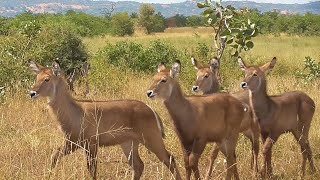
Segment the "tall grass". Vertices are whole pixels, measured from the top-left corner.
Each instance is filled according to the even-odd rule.
[[[59,130],[57,121],[51,117],[47,109],[45,99],[33,101],[27,96],[25,90],[11,95],[0,107],[0,179],[90,179],[89,174],[86,168],[84,152],[80,150],[62,159],[54,170],[50,170],[50,160],[52,152],[63,143],[63,135]],[[302,67],[305,55],[320,59],[320,37],[260,36],[254,39],[255,45],[252,51],[243,54],[245,60],[251,64],[260,64],[271,60],[274,55],[278,58],[278,62],[273,73],[268,76],[268,94],[277,94],[294,90],[302,90],[311,96],[316,101],[316,106],[320,108],[320,96],[317,85],[302,85],[293,77],[293,70]],[[113,99],[137,99],[147,103],[156,109],[163,120],[166,134],[165,143],[168,150],[174,154],[181,172],[184,177],[184,168],[182,154],[179,141],[174,131],[174,127],[167,111],[161,101],[153,101],[147,98],[146,91],[151,84],[153,74],[142,74],[127,72],[119,72],[111,66],[106,68],[108,79],[116,81],[124,77],[126,84],[117,83],[117,92],[107,87],[100,89],[91,86],[91,92],[88,98],[104,100]],[[170,43],[177,48],[192,51],[197,43],[202,42],[211,45],[212,35],[208,33],[194,33],[193,29],[189,31],[176,33],[172,32],[147,36],[138,35],[132,37],[118,38],[106,36],[102,37],[86,38],[84,41],[92,56],[106,44],[123,40],[134,41],[147,45],[150,40],[162,39]],[[273,150],[273,157],[274,179],[299,179],[302,158],[299,146],[291,134],[285,134],[280,137]],[[119,147],[108,147],[99,149],[98,158],[98,179],[131,179],[131,168],[127,165],[127,161]],[[142,179],[173,179],[167,168],[153,155],[147,152],[145,148],[141,147],[140,152],[145,168]],[[254,179],[253,172],[250,168],[251,146],[249,141],[241,135],[237,148],[238,167],[241,179]],[[314,155],[316,167],[320,169],[320,110],[317,108],[310,130],[310,142]],[[220,154],[215,164],[215,169],[212,180],[225,177],[225,165],[223,156]],[[186,73],[193,77],[195,72],[183,70],[179,79],[186,94],[191,94],[192,79],[185,81]],[[211,145],[208,145],[203,154],[199,165],[202,176],[205,176]],[[232,92],[239,90],[239,84],[241,78],[229,80],[227,85]],[[307,173],[306,179],[320,179],[320,173],[311,174]],[[224,76],[234,77],[231,71],[224,69]],[[189,58],[184,60],[182,66],[191,66]],[[260,152],[259,157],[260,166],[262,161],[262,156]],[[82,89],[76,88],[79,93]]]

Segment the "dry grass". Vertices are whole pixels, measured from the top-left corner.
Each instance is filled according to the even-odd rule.
[[[33,101],[23,92],[15,94],[0,106],[0,179],[89,179],[89,173],[87,172],[84,153],[80,149],[75,153],[64,158],[58,163],[57,167],[50,172],[50,158],[53,151],[63,143],[63,136],[57,127],[57,122],[48,115],[45,99]],[[279,65],[298,67],[302,65],[302,60],[308,55],[319,59],[320,37],[292,37],[282,36],[278,38],[263,36],[255,38],[256,47],[246,55],[246,58],[265,62],[275,56],[279,59]],[[154,107],[159,113],[164,123],[166,135],[165,141],[167,149],[175,155],[180,171],[184,177],[184,169],[181,149],[170,118],[161,101],[152,101],[146,98],[146,91],[151,84],[151,75],[139,75],[133,74],[129,76],[129,81],[119,93],[106,93],[92,92],[89,98],[94,99],[139,99]],[[301,157],[300,149],[292,135],[288,134],[282,135],[274,147],[273,154],[274,179],[300,179]],[[131,179],[131,171],[119,147],[100,148],[99,152],[98,179]],[[317,85],[300,86],[291,75],[277,76],[270,74],[268,87],[270,94],[278,94],[286,91],[301,90],[309,94],[316,101],[316,106],[320,108],[320,97]],[[188,32],[168,33],[147,36],[134,36],[126,39],[145,43],[152,39],[159,38],[167,40],[179,47],[186,47],[197,41],[210,42],[209,34],[201,34],[200,37]],[[166,167],[152,154],[149,154],[144,147],[140,147],[140,153],[145,164],[145,169],[142,179],[173,179]],[[238,165],[241,179],[254,179],[250,165],[251,150],[249,141],[241,136],[237,147]],[[318,108],[314,117],[310,133],[310,142],[313,150],[316,167],[320,169],[320,121]],[[90,50],[93,54],[107,42],[112,43],[126,38],[101,37],[84,40]],[[225,177],[225,165],[220,154],[215,164],[215,169],[212,180]],[[205,176],[211,144],[208,146],[202,156],[200,164],[201,175]],[[320,179],[320,173],[311,175],[307,173],[306,179]],[[239,80],[235,80],[231,91],[237,91]],[[261,163],[262,158],[260,153],[259,162]],[[188,83],[184,87],[191,87]]]

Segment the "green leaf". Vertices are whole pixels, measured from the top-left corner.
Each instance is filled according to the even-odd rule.
[[[232,48],[237,49],[239,45],[237,44],[233,44],[235,45],[231,45]]]
[[[243,39],[241,38],[235,41],[235,42],[240,45],[243,46],[245,45],[245,43]]]
[[[243,35],[246,36],[250,36],[252,33],[253,32],[249,29],[248,29],[244,31]]]
[[[230,30],[225,29],[227,30],[225,30],[219,35],[222,36],[226,36],[232,34],[228,31]]]
[[[235,28],[231,29],[231,31],[232,34],[237,34],[241,32],[242,31],[238,28]]]
[[[216,2],[216,7],[221,7],[221,2]]]
[[[197,3],[197,7],[199,8],[203,8],[207,7],[207,5],[203,3],[199,3],[201,2]]]
[[[254,43],[252,41],[248,41],[247,43],[246,41],[246,46],[250,49],[254,47]]]
[[[230,39],[225,43],[230,44],[233,42],[233,38]]]
[[[257,28],[255,28],[252,33],[251,36],[252,37],[256,37],[259,33]]]
[[[232,54],[233,57],[238,57],[239,53],[238,50],[235,50]]]
[[[245,40],[251,40],[251,36],[247,36],[246,38],[245,36]]]
[[[215,11],[211,9],[206,9],[203,13],[203,15],[206,17],[208,17]]]

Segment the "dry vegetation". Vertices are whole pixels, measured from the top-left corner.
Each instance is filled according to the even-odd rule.
[[[5,103],[0,106],[0,179],[89,179],[89,174],[86,168],[84,152],[80,150],[62,159],[55,169],[50,172],[50,158],[53,151],[63,143],[63,137],[57,126],[57,122],[49,116],[45,99],[32,101],[25,91],[11,95]],[[320,97],[317,84],[302,85],[292,76],[292,71],[302,66],[305,55],[319,59],[320,37],[258,36],[254,41],[255,45],[252,51],[246,53],[244,58],[255,63],[270,61],[274,55],[279,60],[274,71],[281,72],[269,75],[268,89],[270,94],[279,94],[286,91],[301,90],[307,93],[315,100],[317,108],[310,131],[310,142],[313,150],[316,168],[320,169],[320,116]],[[146,92],[151,83],[152,74],[132,74],[128,73],[128,83],[123,85],[120,92],[112,92],[102,93],[94,89],[89,98],[94,99],[137,99],[142,100],[156,109],[164,121],[166,136],[165,142],[167,149],[175,155],[180,171],[184,176],[184,168],[180,145],[167,111],[161,102],[147,99]],[[137,35],[133,37],[120,38],[108,37],[97,37],[83,40],[93,55],[108,42],[113,42],[126,39],[141,43],[145,43],[150,40],[159,38],[168,41],[178,48],[192,48],[193,44],[200,42],[210,43],[210,35],[201,29],[201,34],[196,29],[184,29],[176,32],[172,30],[166,33],[147,36]],[[300,179],[300,164],[302,159],[299,147],[292,135],[287,134],[280,137],[273,150],[273,157],[274,179]],[[119,147],[100,148],[98,156],[98,179],[131,179],[131,171]],[[145,169],[142,179],[172,179],[172,176],[167,169],[154,155],[147,152],[145,148],[141,147],[140,153],[145,164]],[[254,179],[250,165],[251,150],[249,141],[241,136],[237,148],[238,167],[241,179]],[[223,156],[220,154],[215,164],[214,179],[224,178],[226,172]],[[208,146],[202,156],[199,166],[203,177],[207,167],[210,147]],[[241,80],[235,79],[230,87],[230,91],[237,91]],[[183,82],[184,91],[189,95],[191,90],[191,83]],[[306,179],[320,179],[320,172],[311,175],[307,173]],[[259,159],[260,165],[262,158],[261,153]],[[120,73],[114,76],[124,75]]]

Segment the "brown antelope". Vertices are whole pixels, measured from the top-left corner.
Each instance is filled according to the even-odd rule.
[[[57,161],[64,156],[69,154],[77,149],[81,148],[85,150],[87,158],[87,167],[93,179],[96,179],[97,157],[98,146],[105,146],[120,145],[134,171],[133,175],[133,179],[139,179],[144,169],[144,165],[140,158],[138,151],[138,147],[140,143],[144,144],[146,148],[155,154],[170,170],[174,174],[176,179],[181,179],[173,157],[169,154],[165,148],[163,140],[163,131],[161,119],[156,112],[152,110],[149,106],[140,101],[132,100],[98,101],[77,101],[72,98],[68,91],[68,87],[61,73],[59,64],[55,63],[52,69],[41,66],[33,62],[30,62],[30,67],[37,75],[35,84],[30,92],[30,96],[34,99],[38,97],[48,97],[48,104],[50,109],[57,119],[66,138],[64,146],[58,149],[52,158],[52,169],[56,166]]]
[[[213,58],[210,63],[211,64],[205,65],[199,63],[196,59],[192,57],[191,59],[195,69],[197,70],[197,79],[195,84],[192,88],[192,92],[201,92],[205,95],[211,95],[218,92],[219,88],[219,84],[217,74],[215,70],[219,68],[219,64],[216,58]],[[259,142],[259,138],[260,132],[258,123],[255,122],[252,117],[251,108],[248,108],[248,113],[245,113],[244,119],[242,121],[240,128],[240,132],[242,132],[245,136],[249,138],[252,144],[252,153],[251,168],[255,168],[255,172],[258,172],[258,164]],[[237,92],[230,94],[239,100],[243,103],[249,105],[249,97],[248,92],[249,91],[246,90]],[[211,175],[213,164],[219,151],[218,146],[215,146],[212,152],[210,163],[207,173],[206,178],[207,180]]]
[[[272,147],[282,133],[291,132],[300,145],[303,159],[302,164],[302,175],[305,174],[306,161],[308,160],[312,171],[315,171],[315,168],[312,157],[312,152],[310,147],[308,138],[310,125],[315,111],[315,103],[309,96],[302,92],[298,91],[289,92],[276,96],[268,96],[267,91],[266,74],[273,69],[276,63],[276,58],[274,57],[272,61],[261,66],[247,66],[239,56],[238,61],[241,69],[245,71],[245,78],[241,84],[242,89],[249,89],[250,105],[252,107],[254,120],[260,124],[261,134],[263,142],[263,152],[264,160],[262,170],[262,175],[270,176],[272,173],[271,161],[272,151]]]
[[[239,179],[236,162],[236,157],[235,150],[239,134],[239,129],[244,112],[244,108],[240,101],[227,94],[220,93],[212,96],[197,96],[185,97],[178,83],[175,79],[179,74],[181,66],[179,61],[176,61],[171,69],[167,69],[162,62],[158,67],[158,72],[153,79],[153,83],[147,93],[148,98],[160,98],[164,100],[164,105],[166,106],[175,126],[176,132],[180,140],[183,150],[186,173],[186,179],[190,179],[192,170],[196,179],[200,179],[200,175],[198,167],[198,161],[208,141],[209,142],[216,142],[220,147],[227,160],[227,172],[226,179],[231,179],[232,175],[237,179]]]

